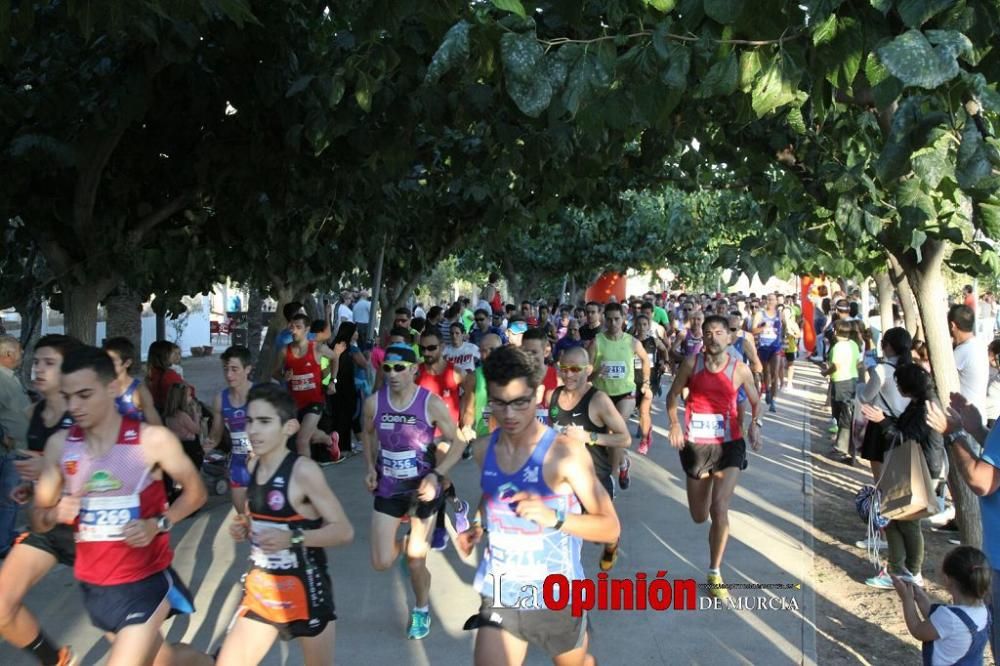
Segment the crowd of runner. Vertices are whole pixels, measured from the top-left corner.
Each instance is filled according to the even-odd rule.
[[[16,460],[3,488],[22,509],[0,514],[0,635],[42,665],[75,664],[72,648],[54,643],[25,604],[29,590],[59,563],[73,567],[90,621],[112,641],[108,664],[259,664],[276,639],[299,641],[307,665],[333,663],[336,613],[326,550],[367,538],[375,572],[403,566],[414,598],[404,635],[418,641],[431,633],[429,550],[448,548],[450,518],[461,554],[483,547],[473,584],[483,603],[464,628],[476,631],[475,664],[518,664],[533,644],[559,664],[592,664],[588,616],[526,604],[522,589],[541,589],[548,575],[585,578],[581,542],[603,544],[598,570],[608,573],[617,563],[621,525],[612,500],[630,486],[631,455],[646,455],[654,445],[678,450],[692,521],[709,524],[703,589],[718,600],[729,598],[721,570],[729,533],[729,505],[750,455],[761,448],[764,411],[777,412],[777,398],[794,380],[795,364],[809,357],[829,380],[831,457],[845,465],[868,459],[877,482],[884,456],[901,438],[918,442],[934,479],[945,479],[944,447],[961,441],[986,443],[981,456],[955,446],[962,477],[982,496],[985,552],[959,548],[946,558],[944,574],[956,604],[937,612],[922,591],[923,544],[919,522],[892,521],[857,546],[888,551],[885,568],[866,584],[900,592],[908,626],[937,663],[968,663],[994,636],[986,608],[999,600],[987,559],[1000,557],[995,491],[1000,484],[1000,438],[986,435],[1000,411],[999,346],[970,303],[954,304],[948,316],[962,388],[947,413],[935,402],[929,370],[904,327],[883,328],[859,292],[815,290],[806,309],[797,294],[715,294],[649,293],[620,302],[504,304],[494,275],[476,298],[424,309],[398,308],[383,338],[371,339],[369,303],[361,320],[347,293],[325,319],[311,320],[300,303],[287,304],[272,367],[255,370],[250,349],[232,345],[221,356],[226,389],[201,401],[179,371],[177,346],[158,341],[149,349],[146,380],[132,378],[140,359],[129,340],[114,337],[99,350],[62,335],[46,335],[34,345],[32,395],[11,388],[21,351],[15,339],[0,336],[0,387],[6,399],[0,423]],[[160,627],[170,615],[194,612],[192,596],[172,567],[171,528],[203,507],[207,494],[199,469],[214,462],[224,466],[234,509],[229,535],[250,544],[241,600],[220,649],[210,657],[187,645],[164,643]],[[321,469],[359,455],[373,506],[367,531],[351,524]],[[481,470],[479,487],[456,487],[448,472],[470,458]],[[670,422],[667,438],[654,438],[651,407],[659,398]],[[943,481],[940,524],[954,517]],[[14,536],[16,516],[29,520],[31,528]]]

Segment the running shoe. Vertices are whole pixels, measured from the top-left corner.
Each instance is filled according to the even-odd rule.
[[[709,594],[713,597],[722,600],[726,600],[730,597],[727,588],[723,587],[724,583],[721,574],[713,574],[709,573],[707,577],[707,583]]]
[[[877,589],[890,590],[894,589],[892,581],[889,575],[885,569],[882,569],[878,575],[865,580],[866,585]]]
[[[618,558],[619,547],[617,543],[610,551],[606,545],[603,551],[599,564],[601,571],[610,571],[614,566]]]
[[[648,455],[649,450],[651,442],[651,432],[644,437],[640,440],[637,451],[641,455]]]
[[[839,432],[839,428],[836,422],[834,422],[828,427],[827,432],[832,435],[837,433]]]
[[[773,400],[769,402],[768,412],[772,413],[776,413],[777,411],[775,402]]]
[[[78,662],[74,654],[69,646],[63,646],[58,653],[58,661],[56,662],[56,666],[76,666]]]
[[[408,639],[419,640],[426,638],[429,635],[431,619],[429,611],[421,611],[414,608],[411,612],[409,629],[408,630]]]
[[[630,468],[630,458],[626,455],[624,459],[624,465],[619,468],[619,487],[623,490],[627,490],[630,485],[630,476],[629,472]]]
[[[342,455],[339,445],[339,433],[335,430],[330,436],[329,453],[330,451],[331,461],[335,464],[340,462],[345,458]]]
[[[456,532],[461,533],[466,531],[470,528],[470,524],[468,518],[469,504],[463,500],[458,500],[458,501],[455,511],[454,521]]]
[[[463,450],[462,457],[463,460],[469,459],[472,455],[473,452],[472,447],[472,443],[466,445],[465,449]]]
[[[914,585],[920,587],[924,587],[924,580],[922,574],[913,574],[908,570],[904,569],[898,577],[902,579],[910,582]]]
[[[855,546],[860,549],[868,550],[872,548],[873,542],[872,538],[868,538],[868,539],[856,541]],[[883,550],[887,549],[887,543],[884,539],[876,537],[874,543],[878,550]]]
[[[446,528],[439,527],[434,530],[432,538],[431,548],[436,551],[441,551],[445,550],[448,544],[449,538]]]

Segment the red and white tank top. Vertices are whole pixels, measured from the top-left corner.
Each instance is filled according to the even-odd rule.
[[[309,341],[306,353],[300,357],[294,356],[292,343],[286,346],[285,367],[293,373],[288,385],[292,396],[298,409],[302,409],[312,404],[325,402],[324,391],[322,383],[322,369],[315,357],[315,342]]]
[[[426,389],[443,400],[447,407],[451,417],[456,424],[459,422],[460,392],[460,386],[456,378],[455,367],[453,363],[448,360],[442,373],[436,374],[429,374],[426,365],[421,365],[416,380],[418,386]],[[441,434],[438,429],[437,434]]]
[[[103,457],[95,457],[88,453],[83,429],[76,425],[71,427],[65,443],[61,464],[65,481],[64,494],[81,498],[80,512],[74,525],[76,546],[75,575],[77,579],[90,584],[108,586],[139,581],[167,568],[173,559],[168,534],[158,534],[149,545],[143,548],[135,548],[124,543],[124,527],[129,521],[159,517],[168,505],[163,481],[149,477],[152,470],[146,461],[140,443],[141,423],[135,419],[123,418],[116,442]]]
[[[706,367],[704,354],[697,354],[694,371],[688,381],[689,396],[685,408],[685,422],[688,441],[695,444],[721,444],[739,439],[742,435],[738,416],[737,405],[738,388],[734,384],[734,375],[740,361],[728,355],[725,367],[717,372],[712,372]]]

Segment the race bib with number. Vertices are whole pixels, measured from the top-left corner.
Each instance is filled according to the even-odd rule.
[[[309,391],[315,389],[316,385],[312,374],[307,374],[305,375],[293,375],[290,383],[292,391],[296,392]]]
[[[390,478],[399,479],[412,479],[418,477],[418,468],[416,455],[416,451],[411,450],[401,451],[393,451],[381,450],[383,470],[383,475]]]
[[[637,370],[641,370],[642,366],[642,362],[641,360],[638,356],[634,356],[634,368]]]
[[[261,531],[274,529],[288,531],[288,526],[283,524],[258,521],[252,522],[251,533],[251,559],[253,564],[260,568],[272,571],[295,569],[298,565],[298,556],[290,549],[284,549],[275,553],[266,554],[258,545],[258,538]]]
[[[111,497],[85,497],[81,499],[78,529],[76,535],[76,542],[96,542],[121,541],[125,539],[124,528],[128,522],[140,519],[140,499],[138,495]]]
[[[725,434],[725,430],[724,426],[725,420],[724,416],[720,414],[705,414],[693,413],[690,420],[688,438],[693,442],[703,442],[720,443],[724,441]]]
[[[613,380],[618,379],[624,379],[626,376],[627,365],[625,363],[604,361],[602,364],[601,374],[604,378]]]
[[[249,455],[251,452],[251,446],[249,438],[246,432],[232,432],[230,435],[232,446],[231,452],[235,455]]]

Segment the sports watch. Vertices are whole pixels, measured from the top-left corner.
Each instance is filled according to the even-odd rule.
[[[163,533],[167,533],[171,531],[173,524],[168,517],[164,513],[158,517],[156,521],[156,525],[158,532]]]

